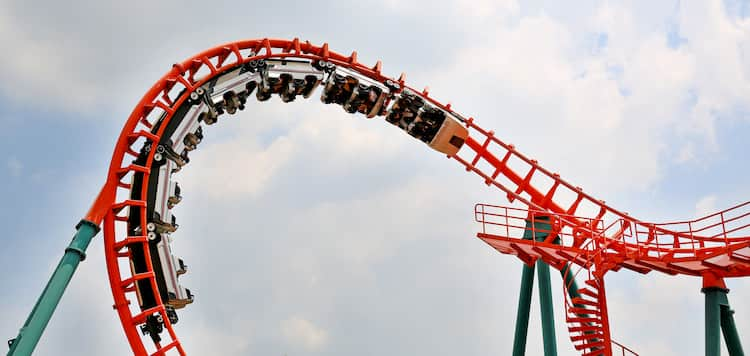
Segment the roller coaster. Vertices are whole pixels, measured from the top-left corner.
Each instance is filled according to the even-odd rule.
[[[725,279],[750,276],[750,201],[695,220],[655,224],[635,218],[604,203],[549,171],[464,115],[431,97],[427,89],[420,91],[406,84],[405,74],[396,79],[382,74],[380,61],[370,66],[358,62],[357,51],[345,56],[330,50],[327,43],[320,46],[298,40],[258,39],[230,43],[209,49],[175,65],[147,91],[130,115],[116,143],[106,181],[91,208],[79,224],[73,240],[18,336],[9,342],[9,355],[31,355],[92,238],[103,228],[106,263],[115,308],[134,355],[187,354],[175,331],[179,310],[194,302],[195,296],[178,281],[188,269],[184,261],[172,254],[171,244],[179,226],[171,209],[183,199],[176,176],[190,162],[189,153],[198,147],[210,127],[222,117],[245,110],[253,94],[260,103],[277,95],[284,103],[311,97],[319,87],[322,103],[340,105],[346,112],[384,120],[479,176],[479,181],[502,191],[509,201],[524,209],[477,203],[473,212],[480,231],[476,236],[498,251],[518,257],[524,264],[512,355],[524,355],[535,268],[538,272],[545,356],[556,355],[549,266],[561,271],[566,320],[572,344],[584,356],[638,355],[635,351],[611,339],[605,284],[605,273],[625,269],[644,274],[654,271],[670,275],[700,276],[706,300],[706,356],[720,355],[722,332],[730,356],[744,355],[727,296]]]

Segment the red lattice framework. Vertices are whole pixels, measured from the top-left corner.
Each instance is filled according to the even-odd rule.
[[[452,113],[462,121],[471,132],[460,153],[452,157],[469,171],[480,175],[486,184],[502,189],[510,201],[521,202],[533,210],[555,216],[555,232],[569,231],[571,238],[565,249],[576,249],[567,257],[563,248],[548,253],[563,261],[580,262],[574,257],[592,245],[607,246],[600,258],[628,267],[624,259],[637,258],[644,261],[660,261],[674,264],[692,256],[725,255],[729,251],[734,261],[742,260],[748,263],[742,267],[723,265],[723,259],[705,267],[717,277],[747,275],[750,262],[750,238],[730,237],[747,228],[747,213],[731,218],[724,212],[705,218],[711,222],[699,220],[662,225],[644,223],[610,207],[567,182],[517,151],[514,146],[498,140],[493,132],[482,129],[474,121],[453,111],[450,104],[442,104],[430,97],[427,89],[420,91],[406,86],[404,74],[398,80],[382,75],[380,60],[372,68],[358,62],[356,51],[347,56],[330,51],[327,44],[319,46],[297,40],[258,39],[230,43],[207,50],[177,64],[151,87],[131,113],[118,139],[113,155],[106,183],[85,219],[96,224],[104,223],[104,237],[107,266],[114,304],[133,352],[138,355],[186,354],[167,316],[159,293],[155,293],[157,306],[144,311],[139,311],[135,290],[136,281],[149,280],[153,290],[157,289],[146,236],[127,236],[126,224],[131,207],[142,214],[140,221],[146,223],[147,190],[143,189],[140,199],[130,199],[128,195],[135,172],[142,172],[144,184],[150,174],[155,150],[150,150],[145,166],[128,163],[128,158],[136,158],[143,143],[147,141],[158,142],[176,110],[189,96],[180,93],[189,93],[217,76],[252,60],[271,58],[297,58],[329,61],[338,66],[346,67],[381,83],[391,80],[422,96],[434,105]],[[145,342],[138,329],[148,316],[157,313],[161,314],[169,338],[160,343]],[[128,263],[128,246],[142,244],[148,271],[132,275]],[[502,239],[511,240],[510,234],[500,237],[489,234],[481,237],[499,250],[519,255],[536,256],[522,249],[501,250]],[[619,231],[608,236],[597,228],[606,221],[615,221],[604,232]],[[668,273],[694,271],[690,266],[668,268]],[[503,226],[485,220],[489,215],[482,211],[483,226]],[[595,217],[585,219],[574,216],[590,213]],[[153,127],[158,120],[164,121],[154,133]],[[667,267],[656,265],[647,268],[662,270]],[[725,229],[721,234],[714,234],[717,228]],[[701,258],[703,262],[711,262],[711,258]],[[721,220],[720,225],[713,222],[716,218]],[[147,231],[145,225],[139,231]]]

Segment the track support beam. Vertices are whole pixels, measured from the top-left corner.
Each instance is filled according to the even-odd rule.
[[[728,304],[721,306],[721,326],[728,351],[730,356],[743,356],[745,355],[743,350],[733,316],[734,312],[730,307]]]
[[[722,296],[726,296],[726,290],[716,287],[709,288],[705,288],[701,291],[705,294],[705,356],[720,356],[721,352],[720,335],[721,329],[720,306],[720,301]]]
[[[721,356],[721,337],[722,333],[730,356],[745,356],[744,352],[742,348],[738,332],[733,317],[734,312],[731,308],[729,304],[727,295],[729,291],[724,284],[723,280],[711,278],[704,278],[704,287],[701,291],[705,294],[705,356]]]
[[[522,276],[515,330],[512,356],[524,356],[526,351],[529,317],[534,281],[534,273],[536,268],[538,274],[540,291],[539,295],[540,299],[544,352],[544,356],[557,356],[557,350],[554,323],[554,316],[549,265],[539,259],[533,264],[523,266]],[[526,227],[523,238],[529,240],[544,241],[547,237],[548,233],[539,233],[534,231],[551,231],[551,226],[547,217],[538,216],[531,220],[526,220]],[[574,291],[577,295],[577,285]],[[555,244],[559,241],[556,237]]]
[[[31,355],[39,341],[43,332],[50,320],[79,263],[85,259],[88,246],[93,237],[98,233],[99,227],[90,221],[82,220],[77,226],[77,231],[67,248],[61,260],[50,279],[16,338],[9,341],[10,349],[7,356],[24,356]]]
[[[526,348],[530,309],[532,297],[534,278],[535,267],[524,264],[523,267],[521,285],[518,305],[512,356],[524,356]]]
[[[557,350],[554,320],[554,311],[552,297],[552,292],[550,276],[550,267],[544,262],[538,259],[537,264],[537,269],[539,281],[539,294],[541,311],[544,352],[544,356],[557,356]]]

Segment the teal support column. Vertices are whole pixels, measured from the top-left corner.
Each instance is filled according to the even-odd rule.
[[[541,260],[537,260],[536,265],[539,288],[539,292],[543,339],[544,353],[545,356],[557,356],[557,351],[554,321],[554,308],[552,298],[552,290],[550,276],[550,266]],[[548,238],[549,233],[539,231],[551,231],[552,227],[547,216],[537,216],[534,220],[533,224],[536,231],[535,235],[528,238],[535,238],[536,241],[543,241]],[[556,236],[552,243],[558,244],[560,239]],[[531,221],[527,221],[527,226],[531,225]]]
[[[733,316],[734,312],[730,307],[727,295],[729,291],[728,289],[716,288],[718,294],[716,298],[720,309],[720,325],[728,351],[730,356],[744,356],[744,352],[742,348],[739,336]]]
[[[727,300],[726,305],[721,305],[721,326],[728,351],[730,356],[744,356],[744,352],[740,341],[738,332],[733,317],[734,312],[730,307]]]
[[[554,322],[554,317],[551,286],[549,265],[539,259],[537,262],[537,268],[539,283],[539,292],[541,312],[544,349],[544,356],[556,356],[557,352],[555,331]]]
[[[523,268],[520,292],[518,305],[512,356],[525,356],[530,309],[534,278],[534,265],[529,266],[524,264]]]
[[[721,305],[722,297],[726,298],[727,289],[715,287],[711,287],[707,288],[703,288],[702,291],[705,295],[705,356],[720,356],[721,346]]]
[[[557,351],[554,324],[554,317],[549,266],[539,259],[536,264],[539,279],[543,337],[544,343],[544,356],[557,356]],[[521,356],[525,355],[528,328],[529,314],[534,278],[534,266],[524,265],[518,307],[514,340],[513,356]],[[533,221],[527,220],[526,229],[522,239],[542,241],[547,238],[548,233],[539,231],[551,231],[548,217],[538,216]],[[555,239],[555,243],[559,243],[559,239]]]
[[[9,342],[10,350],[7,356],[24,356],[31,355],[54,312],[79,263],[85,259],[85,252],[91,240],[99,232],[99,227],[91,222],[83,220],[77,225],[77,231],[45,288],[40,296],[23,326],[20,330],[18,336]]]
[[[557,356],[556,340],[554,326],[554,316],[549,265],[538,259],[535,264],[539,279],[543,337],[544,343],[544,356]],[[533,288],[535,266],[524,265],[523,269],[516,323],[513,351],[513,356],[521,356],[525,355],[531,299]],[[544,241],[549,233],[539,231],[551,231],[548,217],[538,216],[533,221],[527,220],[526,228],[523,239],[529,240]],[[578,294],[577,285],[573,287],[577,296]],[[560,243],[557,237],[553,243]],[[569,278],[573,277],[568,270]]]

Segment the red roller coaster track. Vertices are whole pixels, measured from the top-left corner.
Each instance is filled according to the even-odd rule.
[[[130,198],[131,180],[136,171],[149,176],[155,150],[150,151],[145,166],[126,162],[127,157],[135,158],[144,141],[158,142],[172,116],[188,96],[179,93],[189,93],[217,76],[252,60],[272,58],[298,58],[327,61],[350,69],[381,83],[390,80],[420,95],[432,104],[454,114],[468,129],[470,135],[459,152],[450,157],[466,169],[481,176],[484,182],[503,190],[511,202],[517,201],[526,205],[528,210],[477,204],[475,211],[476,220],[482,224],[482,232],[477,235],[500,252],[515,255],[528,264],[540,259],[562,270],[579,266],[575,274],[585,270],[586,287],[579,290],[581,296],[567,301],[567,318],[573,344],[586,355],[611,355],[614,347],[623,354],[633,352],[612,341],[609,334],[603,276],[607,271],[625,268],[644,273],[654,270],[674,275],[683,274],[703,277],[705,287],[724,287],[723,278],[750,276],[750,207],[748,203],[696,220],[663,224],[646,223],[615,209],[587,194],[495,137],[493,132],[482,129],[474,121],[453,111],[450,104],[443,104],[430,97],[427,91],[418,91],[405,85],[403,76],[397,80],[382,75],[380,62],[371,67],[358,62],[356,51],[347,56],[330,51],[327,44],[319,46],[297,40],[259,39],[229,43],[207,50],[173,66],[141,99],[126,122],[115,147],[106,183],[86,217],[91,223],[103,225],[107,266],[114,304],[133,352],[138,355],[185,354],[158,293],[155,307],[141,311],[136,300],[136,282],[150,280],[153,290],[157,290],[153,267],[150,262],[147,236],[129,236],[117,224],[124,224],[131,207],[143,214],[140,220],[145,225],[146,190],[142,190],[140,199]],[[162,342],[145,342],[138,329],[148,316],[161,314],[169,339]],[[129,257],[129,246],[142,245],[146,255],[147,272],[133,274],[127,269],[122,269]],[[547,238],[540,240],[519,238],[526,230]],[[592,211],[594,216],[581,217]]]

